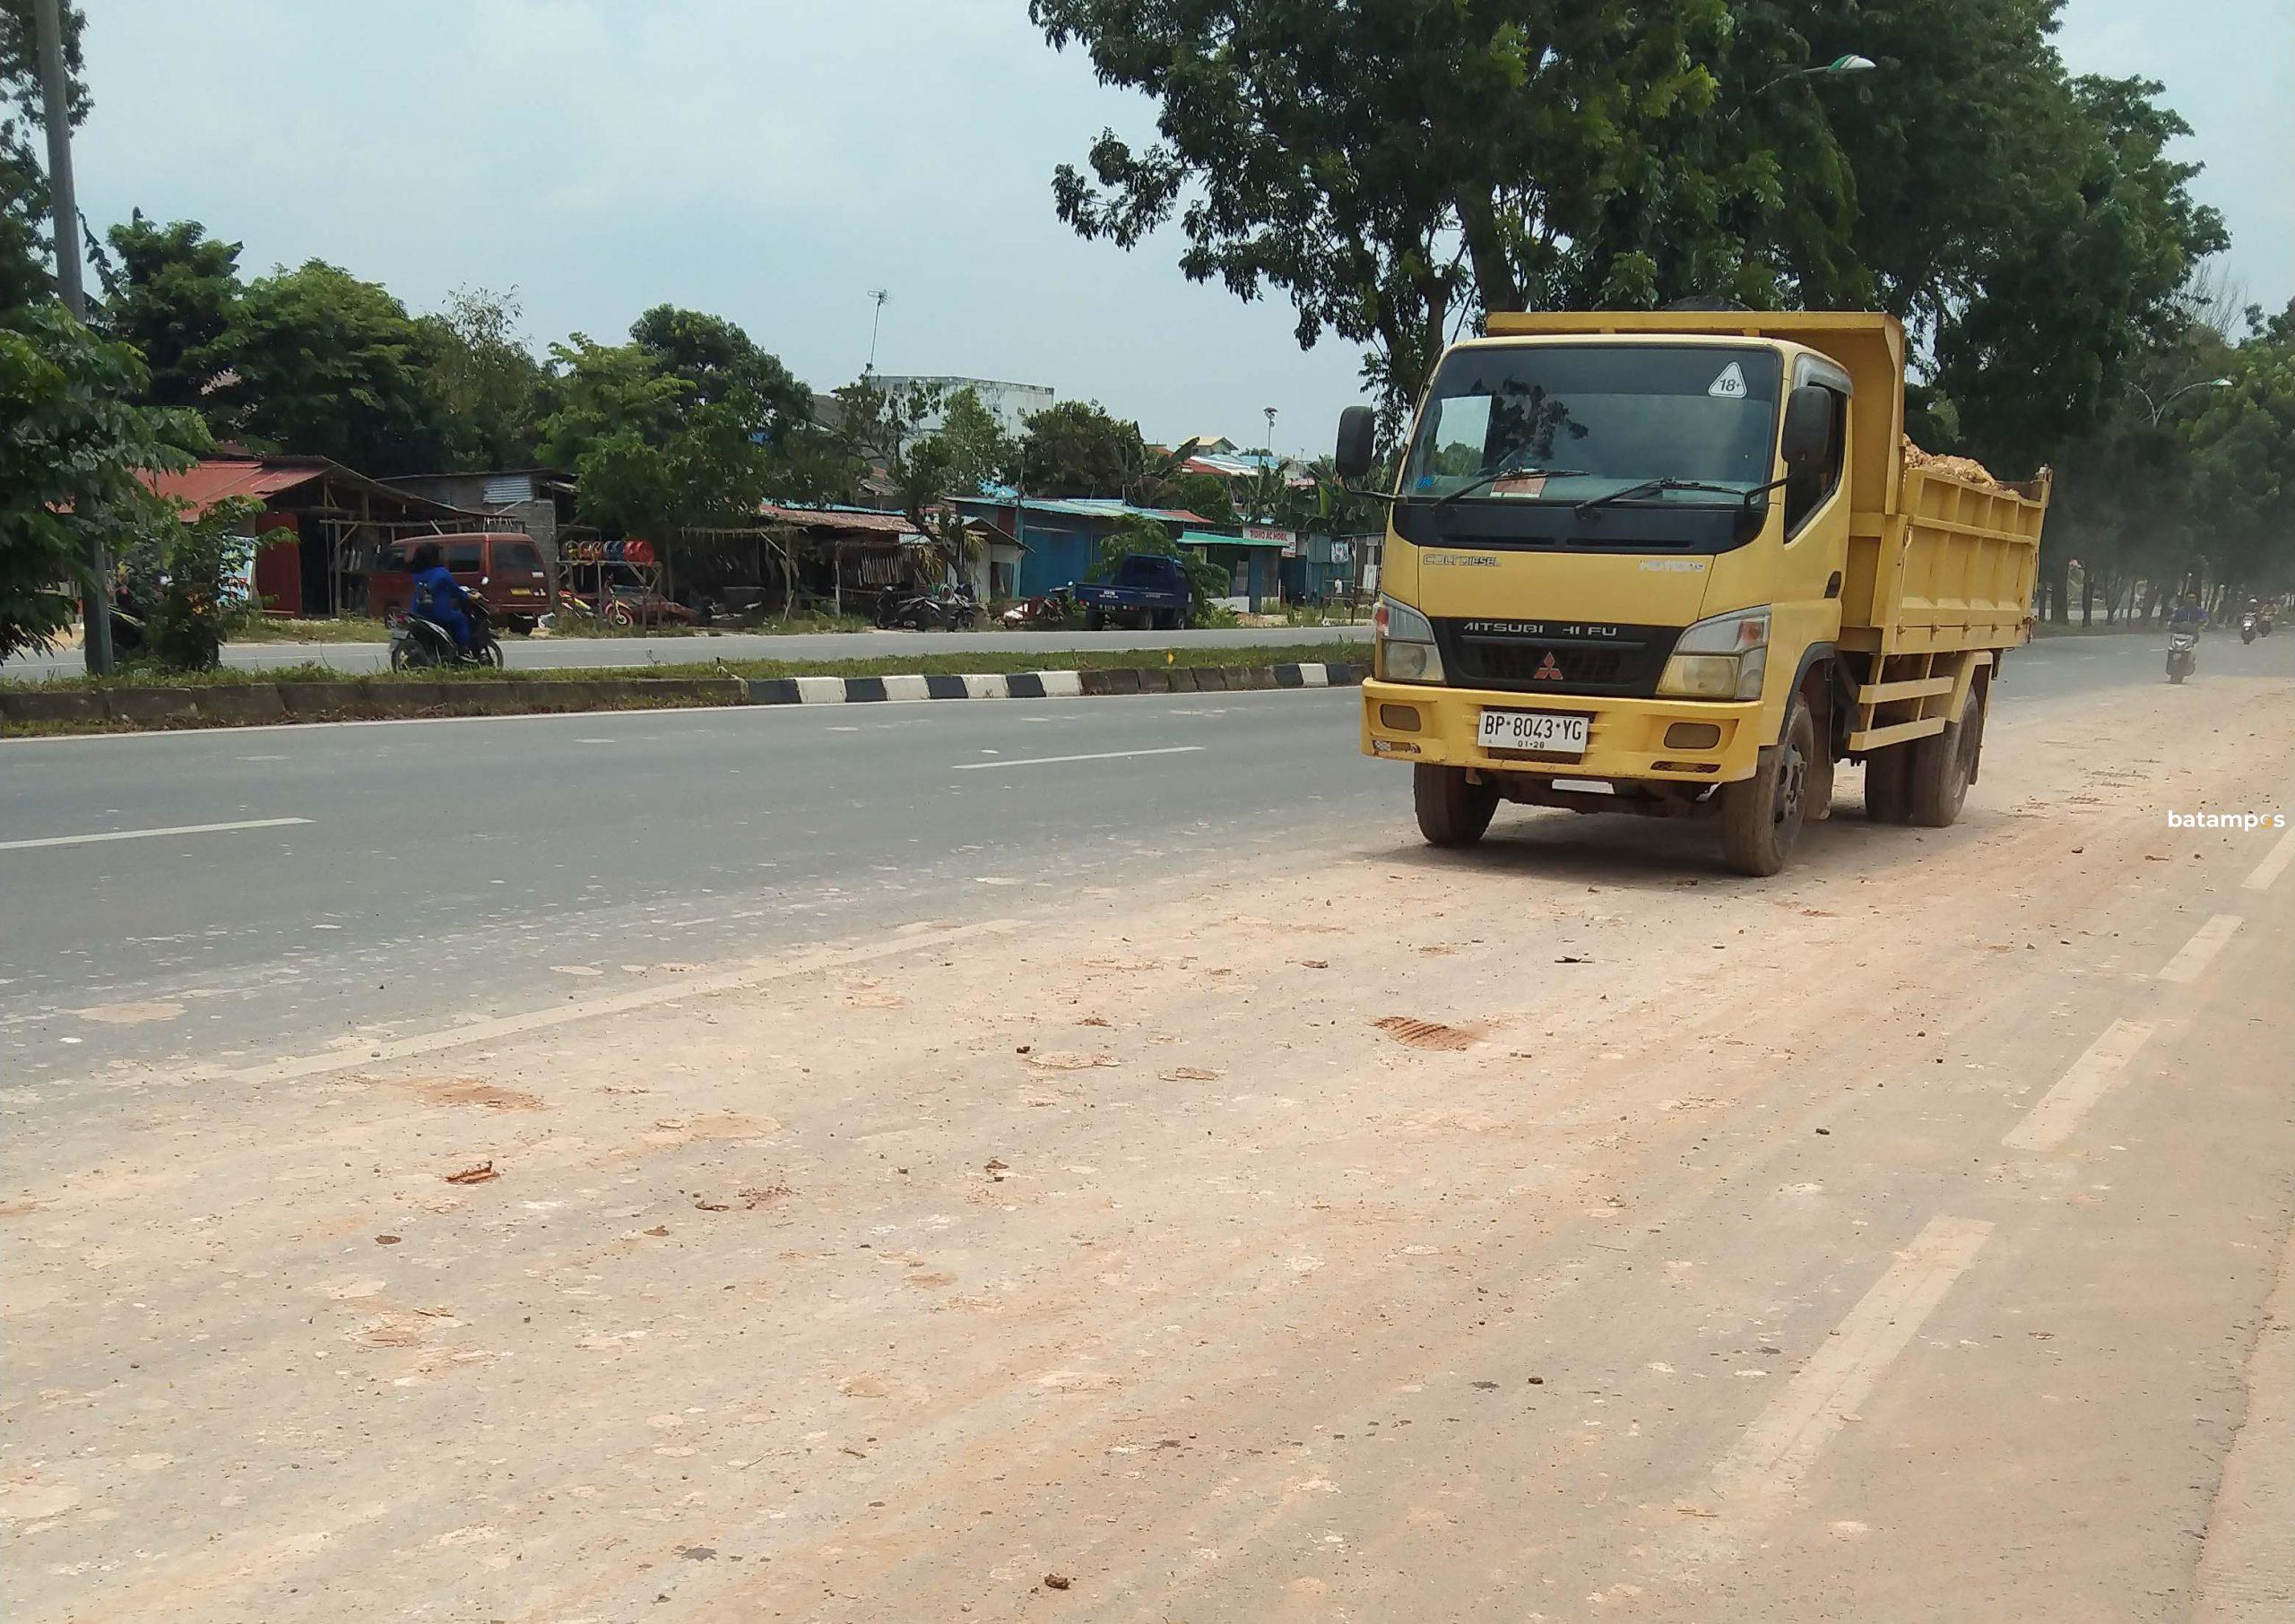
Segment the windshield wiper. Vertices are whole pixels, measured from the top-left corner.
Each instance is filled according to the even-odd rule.
[[[1589,498],[1575,504],[1573,511],[1580,518],[1610,505],[1672,490],[1699,490],[1738,497],[1742,505],[1751,507],[1754,499],[1786,484],[1784,479],[1742,490],[1738,487],[1693,479],[1664,477],[1648,479],[1598,497]]]
[[[1509,479],[1584,477],[1587,471],[1503,465],[1477,475],[1466,484],[1437,499],[1433,505],[1438,508],[1448,505],[1479,490]]]

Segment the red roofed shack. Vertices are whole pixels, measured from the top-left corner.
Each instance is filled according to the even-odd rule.
[[[248,526],[257,543],[254,564],[254,591],[265,610],[284,615],[325,617],[363,609],[363,564],[387,542],[416,536],[497,529],[516,530],[518,526],[396,489],[323,457],[256,454],[230,448],[181,472],[146,476],[156,494],[174,499],[186,517],[198,517],[231,497],[249,497],[264,505]]]

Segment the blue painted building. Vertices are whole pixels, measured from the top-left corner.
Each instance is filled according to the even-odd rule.
[[[996,597],[1032,598],[1090,577],[1100,544],[1126,517],[1154,521],[1175,537],[1205,522],[1190,512],[1141,507],[1115,498],[1044,498],[1000,494],[979,497],[949,498],[949,504],[970,519],[981,519],[1012,538],[1018,555],[1008,579],[1000,570],[993,575],[992,591]]]

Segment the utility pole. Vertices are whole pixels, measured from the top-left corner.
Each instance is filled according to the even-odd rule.
[[[864,371],[864,376],[873,376],[882,309],[888,301],[889,294],[885,289],[871,289],[869,296],[876,307],[872,318],[871,338],[868,362]]]
[[[34,0],[39,65],[42,87],[58,293],[69,315],[83,323],[86,314],[80,253],[80,223],[72,170],[70,112],[58,0]],[[91,580],[82,597],[83,649],[87,671],[94,675],[109,675],[114,666],[110,619],[109,566],[100,533],[90,536],[86,561]]]

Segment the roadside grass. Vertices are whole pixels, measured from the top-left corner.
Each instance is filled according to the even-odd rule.
[[[337,619],[319,618],[304,619],[266,616],[231,635],[227,641],[233,645],[281,644],[388,643],[389,627],[379,618],[348,617]]]
[[[24,682],[1,681],[3,686],[46,691],[135,687],[219,687],[304,682],[333,683],[360,681],[381,687],[403,681],[485,684],[544,680],[557,682],[618,682],[638,678],[785,678],[805,676],[973,675],[1162,667],[1267,667],[1287,663],[1342,662],[1363,660],[1368,652],[1363,643],[1335,641],[1319,644],[1170,649],[1114,648],[1042,652],[981,651],[889,655],[855,659],[740,659],[649,663],[611,667],[422,669],[406,672],[350,673],[313,662],[263,670],[222,669],[195,673],[166,672],[129,667],[104,678],[77,673]],[[510,644],[507,654],[515,662],[518,646]]]

